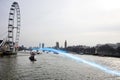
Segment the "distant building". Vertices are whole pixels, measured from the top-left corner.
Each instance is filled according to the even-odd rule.
[[[56,48],[59,48],[59,42],[56,42]]]
[[[67,41],[65,39],[64,48],[67,48]]]
[[[44,48],[44,43],[42,43],[42,48]]]
[[[41,48],[41,43],[39,43],[39,48]]]

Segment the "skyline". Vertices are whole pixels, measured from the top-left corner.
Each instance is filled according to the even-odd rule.
[[[116,43],[120,42],[120,4],[119,6],[120,1],[118,0],[83,0],[43,0],[30,1],[28,0],[23,1],[19,0],[16,0],[19,4],[21,13],[21,24],[20,45],[31,46],[35,46],[40,44],[38,43],[45,43],[46,46],[51,46],[55,45],[56,42],[58,42],[64,46],[64,42],[66,39],[68,43],[68,47],[70,45],[81,45],[94,46],[97,44],[112,43]],[[0,3],[0,8],[1,12],[0,19],[0,33],[1,35],[6,31],[7,31],[8,24],[9,10],[11,5],[15,0],[11,0],[9,1],[5,0],[1,0]]]

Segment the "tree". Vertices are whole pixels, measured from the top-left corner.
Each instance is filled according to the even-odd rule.
[[[110,56],[115,56],[116,52],[116,50],[112,47],[106,44],[107,45],[103,45],[99,47],[98,48],[97,50],[99,55]]]

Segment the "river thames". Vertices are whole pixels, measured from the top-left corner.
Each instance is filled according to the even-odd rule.
[[[27,52],[20,52],[15,56],[8,56],[0,57],[0,80],[120,80],[120,76],[113,73],[114,74],[110,74],[110,73],[100,69],[94,66],[87,64],[83,62],[77,61],[73,59],[67,57],[61,54],[46,53],[38,54],[36,56],[37,61],[33,62],[32,63],[29,59],[30,54]],[[72,55],[80,58],[86,60],[84,61],[93,62],[99,65],[102,65],[103,69],[105,67],[107,67],[111,70],[120,72],[120,60],[119,58],[111,57],[103,57],[88,55],[84,55],[72,54]]]

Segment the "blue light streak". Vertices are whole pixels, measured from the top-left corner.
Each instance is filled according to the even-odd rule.
[[[39,48],[41,49],[36,49],[37,50],[42,50],[54,52],[61,54],[69,58],[77,61],[77,62],[81,62],[89,65],[99,69],[105,72],[113,75],[120,76],[120,72],[118,71],[113,70],[105,66],[97,64],[98,63],[88,61],[81,58],[75,56],[71,54],[65,52],[65,51],[53,49],[54,48]],[[35,49],[34,49],[34,50],[35,50]]]

